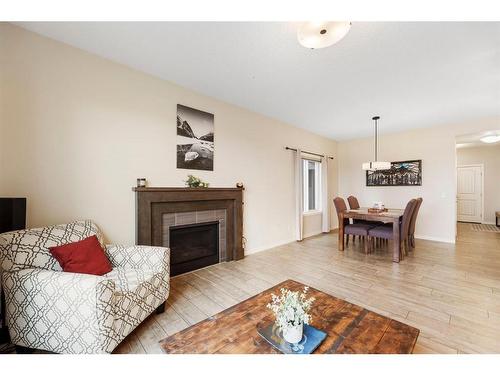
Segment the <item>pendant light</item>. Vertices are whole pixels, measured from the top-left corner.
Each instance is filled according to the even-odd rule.
[[[391,169],[391,163],[389,162],[382,161],[378,161],[378,121],[380,118],[380,116],[375,116],[371,119],[375,121],[375,134],[374,138],[375,144],[375,157],[374,161],[368,162],[362,164],[362,169],[365,170],[373,171],[382,170],[387,170]]]
[[[313,49],[324,48],[332,45],[338,42],[343,38],[344,38],[349,31],[351,26],[351,22],[306,22],[301,24],[297,31],[297,39],[302,46]]]

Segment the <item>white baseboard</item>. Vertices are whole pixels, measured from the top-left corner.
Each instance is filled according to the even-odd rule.
[[[315,236],[324,233],[321,230],[319,231],[315,231],[310,233],[304,234],[304,239],[307,238]]]
[[[268,245],[262,246],[256,248],[250,249],[245,249],[245,256],[274,248],[292,243],[297,242],[294,238],[287,240]],[[321,231],[314,231],[316,232],[308,233],[304,238],[304,239],[317,235],[324,233]],[[339,228],[332,228],[331,231],[332,231]]]
[[[444,237],[440,237],[421,235],[416,235],[415,237],[418,239],[428,240],[432,241],[450,243],[455,243],[455,239],[454,238],[452,239]],[[338,231],[338,227],[334,228],[332,228],[331,231]]]
[[[253,254],[270,249],[281,246],[296,242],[296,239],[290,239],[288,240],[282,241],[267,245],[251,249],[245,249],[245,256]],[[415,238],[419,239],[439,242],[450,243],[455,243],[455,239],[446,238],[444,237],[440,237],[421,235],[416,235]],[[306,238],[321,234],[323,233],[321,231],[317,232],[313,232],[306,237],[303,237]],[[339,229],[337,228],[332,228],[332,231]]]
[[[438,237],[422,235],[415,235],[415,238],[420,239],[434,241],[438,242],[451,243],[455,243],[455,238],[452,239],[443,237]]]
[[[494,222],[487,222],[485,221],[480,224],[492,225],[496,225],[496,223]]]
[[[281,241],[276,243],[258,247],[256,248],[249,249],[245,249],[245,256],[248,255],[271,249],[277,247],[285,245],[292,243],[297,241],[294,239],[288,239],[290,240]]]

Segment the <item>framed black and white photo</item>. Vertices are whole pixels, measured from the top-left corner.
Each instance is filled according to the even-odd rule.
[[[213,171],[214,151],[214,114],[202,111],[179,104],[177,106],[177,168]]]
[[[420,186],[422,183],[422,160],[411,160],[409,161],[403,161],[391,162],[391,170],[366,171],[366,186]]]

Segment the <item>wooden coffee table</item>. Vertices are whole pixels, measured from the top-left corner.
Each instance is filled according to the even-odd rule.
[[[420,330],[311,288],[307,294],[316,298],[311,311],[313,326],[326,332],[327,337],[314,353],[383,353],[387,354],[404,353],[412,353]],[[302,290],[305,285],[292,280],[288,280],[167,338],[159,342],[165,353],[233,353],[237,354],[258,353],[279,353],[257,333],[257,328],[274,321],[273,313],[265,307],[271,299],[271,293],[280,294],[280,288],[287,288],[291,290]]]

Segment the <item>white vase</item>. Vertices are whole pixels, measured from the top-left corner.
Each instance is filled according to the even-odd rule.
[[[301,325],[295,326],[288,326],[284,328],[283,329],[283,337],[287,342],[291,344],[295,344],[299,343],[302,339],[303,335],[303,323],[299,324]]]

